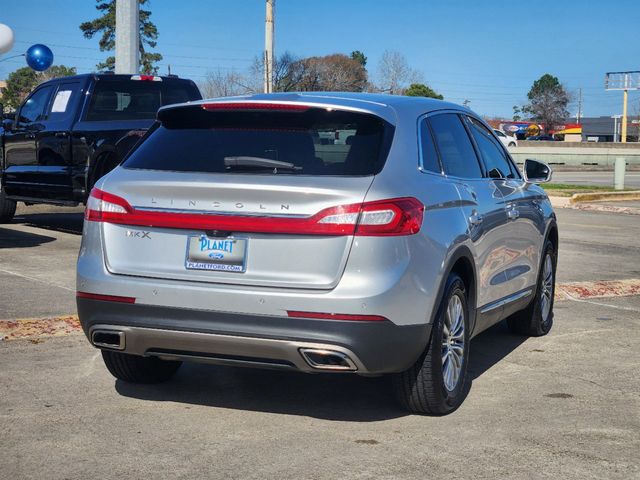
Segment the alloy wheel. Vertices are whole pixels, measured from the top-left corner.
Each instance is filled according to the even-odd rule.
[[[450,392],[454,390],[458,383],[462,369],[464,360],[465,326],[465,314],[462,301],[458,294],[453,294],[449,300],[445,314],[442,337],[442,371],[445,388]]]
[[[545,324],[549,320],[549,316],[553,298],[554,290],[553,284],[554,282],[554,274],[553,261],[550,254],[546,254],[543,268],[540,301],[542,320]]]

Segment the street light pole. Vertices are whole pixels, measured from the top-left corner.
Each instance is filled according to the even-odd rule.
[[[273,93],[273,63],[274,41],[274,20],[275,0],[266,0],[265,34],[264,70],[264,93]]]
[[[116,0],[115,58],[115,74],[135,74],[139,73],[139,11],[138,0]]]
[[[627,111],[628,95],[628,91],[626,88],[623,92],[623,106],[622,123],[621,142],[626,144],[627,140]]]

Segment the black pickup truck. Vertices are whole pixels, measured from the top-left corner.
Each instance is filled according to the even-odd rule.
[[[157,110],[164,105],[202,99],[201,94],[193,81],[172,76],[87,74],[55,79],[38,85],[17,111],[14,119],[4,119],[0,152],[0,223],[10,222],[13,217],[17,200],[28,204],[45,203],[72,206],[84,202],[95,181],[115,167],[139,140],[154,122]]]

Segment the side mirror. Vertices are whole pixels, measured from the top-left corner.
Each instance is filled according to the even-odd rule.
[[[7,118],[3,116],[1,124],[2,128],[6,131],[11,131],[13,128],[14,120],[11,118]]]
[[[524,163],[524,172],[523,172],[525,181],[529,183],[537,184],[549,182],[552,178],[552,170],[550,166],[543,162],[531,159],[526,159]]]

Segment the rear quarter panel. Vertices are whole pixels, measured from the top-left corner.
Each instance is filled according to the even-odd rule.
[[[349,270],[366,271],[373,268],[371,263],[381,261],[390,262],[395,259],[396,268],[387,269],[388,281],[393,281],[393,271],[402,271],[401,287],[394,299],[394,307],[397,311],[396,318],[403,318],[403,323],[410,324],[431,322],[438,306],[440,288],[444,281],[449,259],[467,238],[467,225],[460,206],[461,199],[454,184],[441,174],[421,171],[419,167],[418,114],[399,115],[396,127],[396,134],[384,169],[375,179],[366,197],[366,201],[408,196],[415,197],[425,205],[424,217],[421,230],[418,234],[404,237],[390,237],[380,241],[380,237],[360,237],[354,244],[349,259]],[[372,281],[380,282],[371,272]]]

